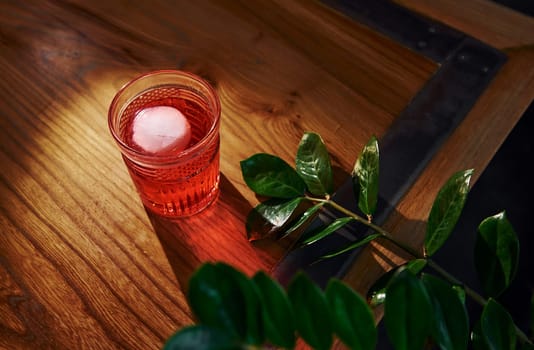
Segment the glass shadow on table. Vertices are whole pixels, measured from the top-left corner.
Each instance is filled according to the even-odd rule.
[[[235,267],[250,275],[261,269],[265,271],[270,271],[272,267],[290,246],[290,241],[276,241],[269,239],[251,242],[247,239],[245,227],[246,218],[252,207],[227,178],[223,173],[221,173],[219,198],[202,212],[193,216],[171,220],[158,216],[145,209],[153,227],[176,277],[183,291],[187,290],[188,281],[194,272],[202,263],[222,261]]]

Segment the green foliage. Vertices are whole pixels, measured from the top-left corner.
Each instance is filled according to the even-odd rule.
[[[261,312],[261,306],[256,286],[240,272],[225,264],[219,263],[215,264],[204,264],[190,280],[188,295],[188,301],[192,310],[199,320],[200,324],[219,329],[226,332],[235,338],[243,339],[252,344],[257,344],[263,341]]]
[[[241,166],[243,177],[246,183],[256,194],[269,197],[280,198],[291,198],[303,195],[306,189],[306,184],[293,168],[280,158],[272,155],[264,154],[256,154],[245,160],[241,161]]]
[[[328,259],[344,253],[353,250],[366,244],[379,237],[380,237],[380,234],[371,234],[337,251],[331,252],[333,253],[326,254],[320,257],[320,260]]]
[[[341,217],[343,218],[338,218],[331,223],[325,227],[321,227],[317,230],[304,239],[302,243],[304,245],[308,245],[316,242],[334,232],[341,228],[347,224],[355,219],[349,217]]]
[[[463,304],[465,304],[466,300],[466,294],[465,289],[461,286],[457,285],[453,285],[452,288],[457,294]]]
[[[234,350],[241,349],[240,342],[223,330],[217,328],[201,325],[187,327],[176,333],[166,341],[163,347],[163,350],[183,350],[200,349],[209,350]]]
[[[479,319],[475,324],[471,333],[471,344],[473,349],[476,350],[488,350],[488,346],[486,341],[483,336],[480,323],[481,323]]]
[[[290,224],[289,228],[285,230],[282,234],[279,235],[279,238],[283,238],[288,235],[297,230],[298,229],[309,220],[312,219],[317,212],[325,203],[326,202],[320,202],[310,207],[303,213],[293,222]]]
[[[315,349],[329,349],[332,344],[335,334],[354,349],[372,349],[376,343],[377,333],[371,310],[362,298],[340,281],[334,280],[330,283],[326,291],[322,291],[317,285],[304,274],[297,274],[290,283],[286,292],[276,281],[261,271],[250,278],[228,265],[206,263],[196,271],[190,281],[189,303],[200,325],[183,328],[168,339],[164,349],[193,349],[203,350],[226,349],[244,349],[253,345],[269,344],[285,348],[293,348],[297,334]]]
[[[306,191],[314,195],[326,196],[333,192],[333,183],[332,170],[329,156],[325,146],[320,136],[313,133],[305,133],[300,143],[296,157],[296,170],[283,160],[275,156],[261,153],[252,156],[240,162],[243,177],[246,183],[256,194],[273,198],[260,204],[249,213],[246,225],[247,233],[249,240],[262,239],[276,232],[279,237],[284,237],[300,227],[315,214],[322,204],[318,202],[299,216],[295,222],[291,223],[287,230],[281,231],[285,223],[290,219],[300,203],[304,200]]]
[[[257,205],[247,216],[246,225],[247,238],[251,241],[264,238],[279,231],[289,220],[303,199],[302,197],[295,197],[297,198],[288,199],[272,198]]]
[[[321,138],[318,134],[308,132],[304,134],[299,145],[296,158],[296,170],[305,182],[308,190],[311,194],[321,196],[327,195],[333,193],[333,178],[330,160],[328,152]]]
[[[274,345],[286,348],[294,347],[295,343],[295,318],[291,304],[282,287],[263,272],[259,271],[253,278],[254,283],[257,285],[262,303],[262,313],[266,337]]]
[[[354,166],[352,174],[352,178],[356,195],[358,199],[358,206],[361,211],[368,216],[373,215],[376,209],[378,198],[379,159],[379,150],[377,138],[373,136],[364,147]]]
[[[505,213],[503,212],[487,218],[478,226],[478,234],[475,246],[475,264],[481,284],[488,295],[495,297],[502,293],[510,284],[515,276],[517,269],[519,257],[519,244],[514,229],[506,218]]]
[[[460,216],[466,200],[469,188],[469,183],[474,170],[467,170],[458,172],[452,176],[440,190],[433,204],[428,220],[427,226],[427,230],[424,245],[427,256],[432,256],[445,243],[455,226]]]
[[[367,297],[370,303],[370,305],[374,307],[384,303],[386,296],[386,289],[389,284],[394,278],[397,274],[405,269],[416,275],[420,273],[426,265],[426,259],[415,259],[409,261],[405,264],[392,269],[383,275],[378,279],[374,283],[370,288],[367,294]]]
[[[438,278],[428,274],[424,274],[422,279],[430,297],[433,307],[434,320],[432,332],[433,337],[442,350],[458,350],[467,349],[469,334],[469,325],[467,312],[464,304],[457,293],[450,284]]]
[[[365,218],[341,206],[330,198],[333,188],[330,158],[321,137],[313,133],[305,133],[298,147],[294,169],[282,159],[268,154],[256,154],[241,162],[242,175],[247,185],[258,195],[269,197],[254,208],[247,218],[246,224],[248,240],[262,239],[268,236],[282,238],[304,226],[326,205],[341,215],[329,224],[307,233],[298,241],[302,245],[315,244],[354,220],[371,228],[369,235],[320,258],[327,259],[364,245],[380,237],[386,239],[413,256],[408,262],[391,270],[376,281],[367,294],[367,301],[341,281],[332,278],[324,292],[305,274],[299,273],[290,281],[287,291],[265,273],[259,272],[251,278],[223,263],[205,263],[190,280],[188,301],[198,322],[197,326],[186,327],[169,338],[163,349],[195,349],[204,350],[227,349],[259,349],[263,346],[293,348],[298,337],[315,349],[328,349],[336,338],[352,349],[373,349],[377,342],[377,333],[372,308],[384,303],[384,320],[388,336],[395,349],[419,350],[434,344],[441,349],[466,349],[468,345],[469,324],[464,300],[467,295],[484,306],[481,317],[471,332],[470,346],[474,349],[514,349],[518,340],[523,349],[532,349],[532,342],[515,326],[511,317],[494,299],[485,299],[440,268],[431,258],[446,242],[460,216],[468,194],[472,170],[460,171],[452,175],[439,191],[429,213],[424,245],[424,255],[396,240],[393,235],[371,222],[371,215],[376,211],[378,191],[379,157],[378,140],[373,136],[362,150],[353,169],[352,178],[358,206]],[[503,212],[484,220],[479,226],[475,251],[475,264],[484,289],[490,297],[496,297],[511,284],[517,270],[519,246],[515,233]],[[441,277],[428,274],[427,269],[431,269]]]
[[[397,274],[387,287],[386,291],[385,310],[385,323],[387,332],[390,339],[396,350],[407,350],[422,349],[427,339],[431,335],[432,315],[432,305],[424,284],[414,275],[409,271],[405,269]]]
[[[330,312],[325,295],[305,274],[299,272],[288,286],[288,295],[293,307],[295,314],[299,316],[296,319],[296,328],[300,335],[309,345],[318,350],[329,349],[333,341],[333,332]]]
[[[480,325],[482,336],[489,349],[493,350],[504,349],[508,349],[512,350],[516,348],[516,333],[515,326],[511,317],[507,311],[498,303],[494,299],[490,299],[483,309]]]
[[[342,341],[350,348],[356,350],[371,350],[375,348],[377,341],[377,331],[373,314],[364,299],[345,284],[338,280],[331,280],[326,289],[326,296],[332,312],[332,321],[334,325],[335,332]]]

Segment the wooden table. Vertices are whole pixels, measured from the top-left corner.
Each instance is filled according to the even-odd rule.
[[[249,243],[244,234],[244,218],[257,199],[245,186],[240,174],[239,161],[257,152],[275,153],[291,163],[304,130],[321,134],[329,149],[336,169],[335,184],[343,182],[361,148],[372,134],[381,136],[440,66],[388,37],[316,1],[182,1],[178,4],[162,1],[123,2],[117,1],[33,1],[1,1],[0,6],[0,349],[157,349],[178,328],[193,323],[182,291],[192,271],[204,261],[225,260],[248,273],[272,267],[288,249],[289,241]],[[173,224],[145,213],[107,127],[107,109],[115,92],[126,82],[140,73],[162,68],[192,71],[209,80],[216,88],[222,103],[221,152],[222,192],[218,202],[202,215]],[[423,1],[405,0],[398,3],[475,38],[507,54],[508,59],[457,129],[446,141],[397,207],[385,226],[414,247],[420,246],[426,217],[438,188],[457,170],[475,168],[477,178],[534,96],[534,20],[488,1],[472,0],[459,6],[452,0]],[[365,249],[344,279],[363,293],[372,281],[402,257],[386,246],[373,245]]]

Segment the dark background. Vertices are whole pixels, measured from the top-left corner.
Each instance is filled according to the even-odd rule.
[[[534,16],[534,0],[493,0],[496,2],[515,10],[523,13],[530,16]]]

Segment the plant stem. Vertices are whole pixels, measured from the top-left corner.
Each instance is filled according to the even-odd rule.
[[[307,199],[313,202],[319,202],[327,204],[342,213],[367,226],[377,232],[384,238],[414,257],[418,259],[425,259],[429,267],[430,267],[451,284],[462,286],[469,297],[482,306],[486,305],[488,301],[475,291],[452,275],[431,259],[423,255],[419,252],[411,247],[403,243],[396,240],[388,231],[353,212],[340,205],[329,198],[324,199],[306,196]],[[532,345],[532,343],[520,328],[514,324],[516,331],[516,333],[522,343],[527,343]]]
[[[405,244],[394,239],[392,235],[381,227],[373,223],[359,215],[349,210],[335,202],[330,199],[324,199],[312,197],[305,197],[308,199],[315,202],[321,202],[325,203],[329,205],[333,208],[344,214],[365,225],[372,229],[378,233],[384,238],[388,240],[411,255],[417,258],[424,258],[424,256],[415,250],[411,247]]]
[[[487,300],[475,291],[465,284],[449,273],[435,262],[431,259],[427,258],[427,262],[428,266],[429,266],[443,277],[452,284],[459,285],[463,287],[467,295],[468,295],[476,302],[482,306],[486,305]]]

